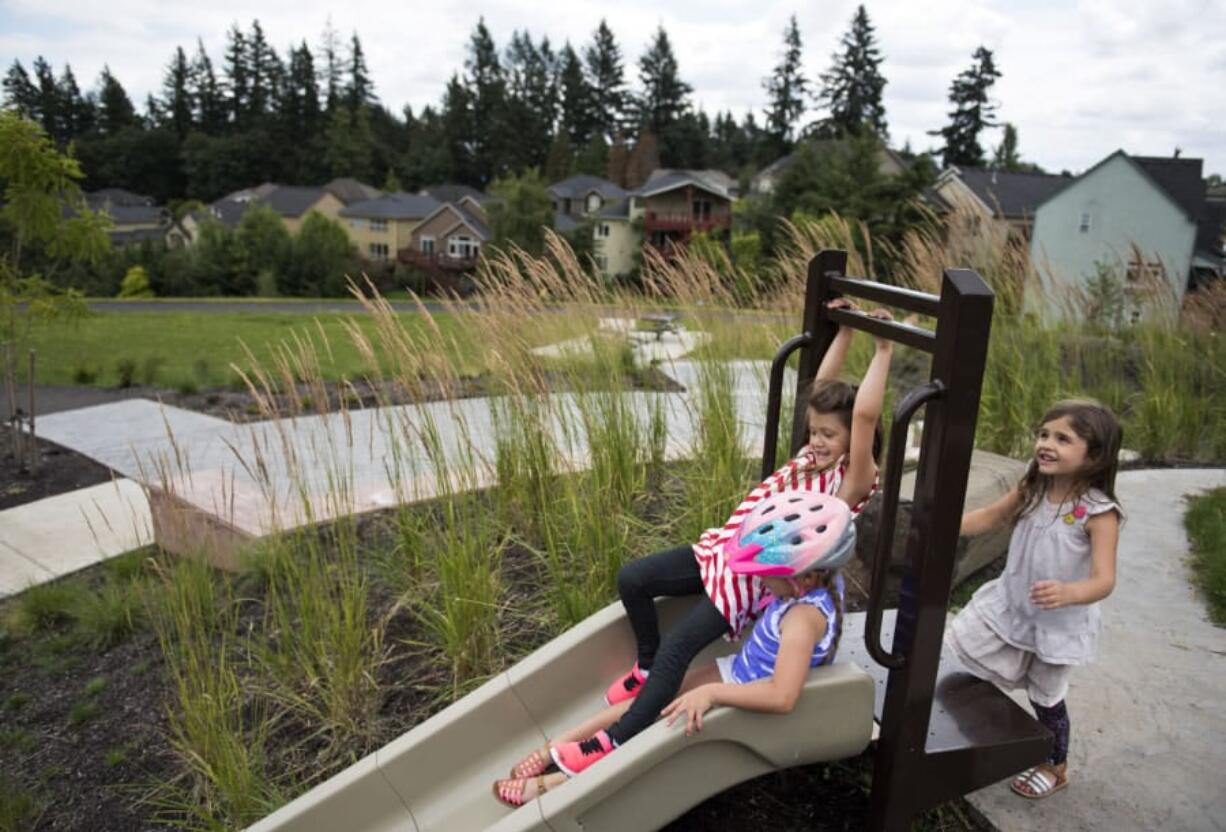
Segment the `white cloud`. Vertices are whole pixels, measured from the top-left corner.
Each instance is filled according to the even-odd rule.
[[[718,0],[664,6],[633,0],[612,7],[586,0],[549,5],[518,0],[404,4],[359,0],[335,6],[316,0],[215,0],[209,3],[112,0],[102,5],[69,0],[0,0],[0,55],[29,64],[41,53],[58,69],[69,61],[83,87],[90,88],[106,62],[138,103],[157,88],[176,44],[193,53],[197,35],[219,65],[227,28],[236,23],[245,31],[256,17],[278,51],[305,39],[315,52],[328,17],[344,40],[357,30],[380,98],[393,110],[438,103],[450,74],[462,70],[468,38],[481,15],[501,47],[516,28],[582,48],[604,16],[622,48],[628,80],[637,82],[636,62],[658,25],[664,26],[676,50],[683,79],[695,87],[695,99],[710,114],[729,108],[740,118],[748,108],[760,114],[765,101],[760,83],[780,57],[782,31],[795,12],[805,44],[807,75],[814,80],[827,68],[858,2],[835,0],[817,6]],[[1204,157],[1207,171],[1226,172],[1226,129],[1222,129],[1219,102],[1226,87],[1226,0],[1177,0],[1159,5],[1145,0],[1078,0],[1072,4],[1041,0],[1027,2],[940,0],[922,3],[891,1],[868,6],[885,62],[887,115],[894,140],[923,148],[934,142],[923,134],[945,122],[949,84],[981,43],[994,51],[1003,76],[995,91],[1000,117],[1019,126],[1023,156],[1052,169],[1085,169],[1120,146],[1139,154],[1165,154],[1179,144],[1186,156]]]

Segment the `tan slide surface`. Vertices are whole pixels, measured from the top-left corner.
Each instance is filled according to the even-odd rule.
[[[515,760],[600,709],[605,686],[634,662],[633,632],[616,602],[560,636],[437,715],[249,828],[253,832],[456,832],[464,830],[616,830],[657,828],[709,797],[740,782],[781,768],[855,756],[867,746],[873,729],[873,679],[850,660],[812,670],[796,709],[787,716],[758,714],[721,707],[709,713],[702,732],[686,738],[682,725],[656,724],[592,768],[516,811],[499,803],[490,792],[494,779],[507,776]],[[663,629],[697,599],[658,600]],[[697,663],[734,651],[737,646],[721,641],[702,652]]]

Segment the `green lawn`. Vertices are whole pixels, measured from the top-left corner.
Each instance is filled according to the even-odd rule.
[[[1212,620],[1219,625],[1226,625],[1226,488],[1220,488],[1189,498],[1189,507],[1185,517],[1185,524],[1192,547],[1192,563],[1198,585],[1206,598]]]
[[[325,378],[356,377],[362,375],[363,362],[341,324],[348,319],[357,320],[367,333],[373,335],[373,323],[356,309],[354,313],[220,312],[197,313],[187,312],[101,313],[75,323],[36,325],[31,344],[37,351],[37,381],[41,384],[117,387],[126,366],[134,383],[173,387],[202,387],[240,383],[230,364],[248,365],[241,343],[245,343],[266,367],[273,346],[292,339],[294,333],[312,335],[318,345],[320,341],[318,321],[329,342],[334,361],[328,363],[326,350],[319,350]],[[460,329],[453,315],[438,312],[433,319],[446,336]],[[464,373],[480,370],[474,349],[461,351],[459,365]],[[424,318],[417,314],[401,315],[406,329],[425,326]],[[21,379],[25,376],[23,360]]]

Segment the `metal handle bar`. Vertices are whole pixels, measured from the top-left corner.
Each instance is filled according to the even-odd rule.
[[[879,320],[863,312],[838,308],[826,310],[831,321],[870,333],[870,334],[925,351],[930,354],[934,352],[936,341],[935,334],[928,330],[899,322]]]
[[[922,405],[944,394],[946,386],[938,380],[933,380],[909,391],[896,407],[890,433],[886,466],[886,480],[880,514],[864,633],[866,647],[870,655],[882,666],[892,669],[900,669],[905,664],[905,656],[886,651],[880,644],[884,587],[888,566],[892,558],[893,542],[908,427],[913,416]]]
[[[829,289],[835,292],[873,301],[885,305],[892,306],[934,318],[939,316],[940,300],[938,296],[858,278],[846,277],[834,272],[827,274]]]
[[[786,341],[777,351],[771,366],[768,391],[767,414],[764,438],[761,480],[765,480],[774,472],[778,427],[780,417],[782,381],[786,363],[791,354],[800,348],[809,345],[812,341],[812,333],[805,332]]]

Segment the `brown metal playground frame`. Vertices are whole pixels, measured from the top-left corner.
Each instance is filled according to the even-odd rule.
[[[871,830],[905,830],[914,815],[1045,760],[1053,738],[1037,721],[994,686],[970,676],[950,655],[942,656],[942,643],[990,333],[994,294],[976,272],[960,269],[945,270],[940,297],[846,276],[846,252],[825,250],[809,264],[802,333],[782,345],[772,363],[761,476],[765,479],[775,468],[784,366],[792,353],[800,353],[790,449],[794,455],[807,440],[804,394],[840,326],[849,326],[931,354],[930,380],[903,395],[894,412],[885,464],[881,514],[864,629],[865,646],[871,660],[861,662],[876,681],[875,715],[880,725],[870,802]],[[910,527],[908,531],[891,647],[882,645],[885,582],[890,565],[908,425],[919,408],[926,407]],[[829,300],[845,295],[935,318],[935,331],[873,318],[852,310],[825,308]]]

